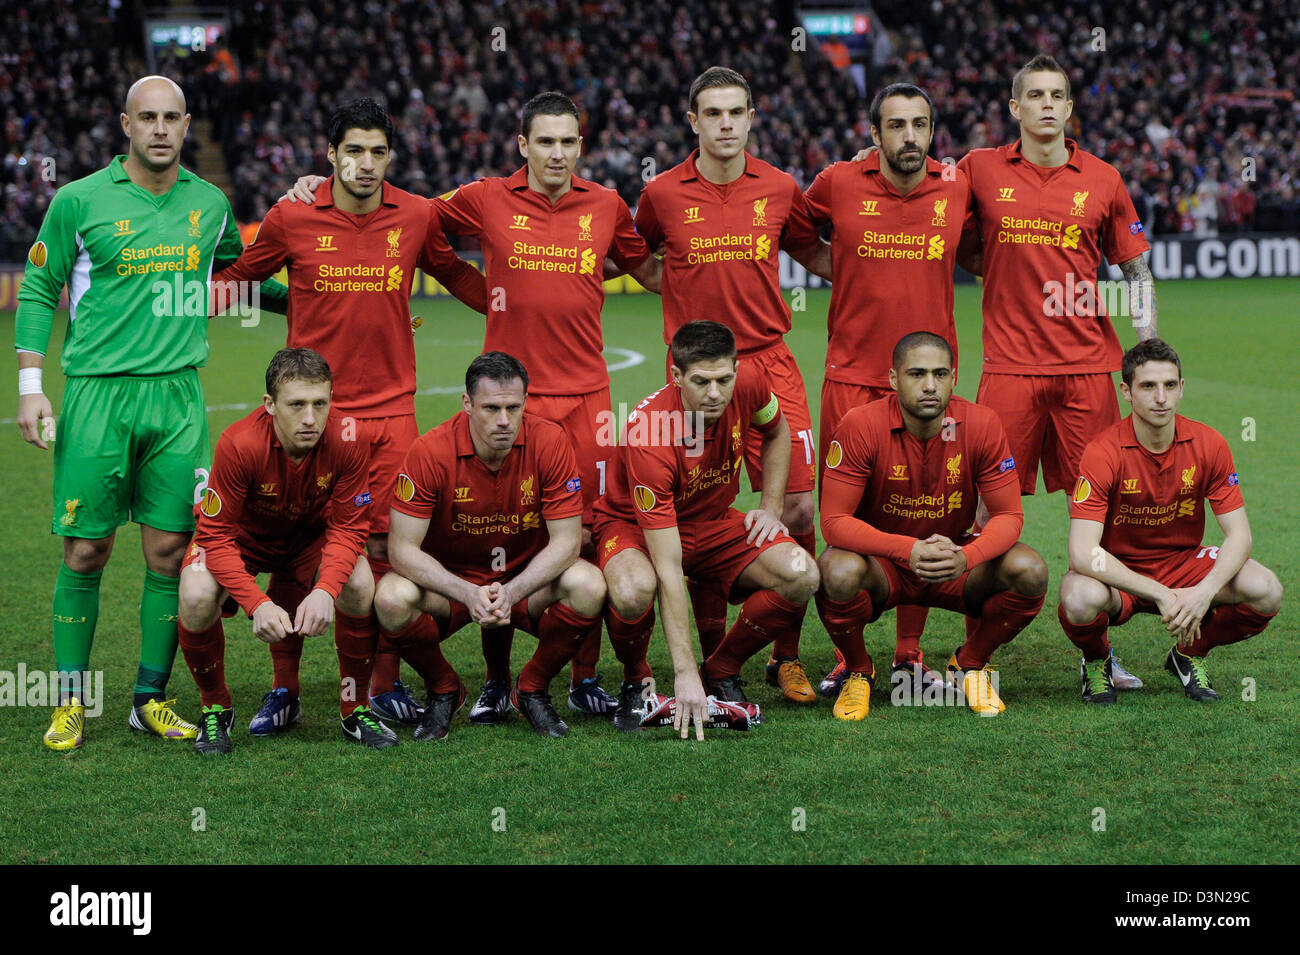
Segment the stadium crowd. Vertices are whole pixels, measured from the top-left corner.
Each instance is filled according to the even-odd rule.
[[[1143,0],[1107,9],[1079,2],[1031,13],[1017,0],[988,0],[959,7],[886,0],[872,5],[891,36],[890,55],[868,69],[865,93],[808,40],[805,51],[792,50],[793,13],[786,3],[764,10],[717,0],[696,3],[559,0],[548,4],[485,5],[428,0],[367,4],[292,0],[233,7],[227,42],[185,59],[164,54],[158,69],[182,82],[196,116],[210,117],[234,184],[236,217],[254,222],[297,175],[326,169],[323,140],[316,134],[337,101],[377,93],[394,115],[399,153],[390,181],[419,194],[431,195],[484,175],[508,174],[521,164],[513,144],[522,102],[545,86],[569,91],[584,113],[585,154],[578,173],[617,189],[629,204],[637,200],[645,172],[667,169],[689,151],[692,136],[683,117],[685,80],[709,63],[724,62],[752,78],[758,113],[751,149],[807,185],[824,165],[852,155],[869,137],[867,105],[876,85],[911,80],[930,91],[939,110],[934,155],[958,159],[971,148],[1002,143],[1012,136],[1006,77],[1034,51],[1052,51],[1072,72],[1076,109],[1069,134],[1125,172],[1134,202],[1150,234],[1300,230],[1297,76],[1300,71],[1300,2],[1216,4]],[[0,39],[0,107],[3,153],[0,261],[19,260],[34,237],[54,188],[104,165],[120,148],[117,104],[130,78],[144,74],[142,3],[132,0],[98,5],[46,0],[16,10]],[[47,180],[45,157],[55,157],[57,176]],[[195,143],[182,161],[193,168]]]

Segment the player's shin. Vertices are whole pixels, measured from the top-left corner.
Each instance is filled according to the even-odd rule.
[[[594,632],[599,635],[601,623],[600,616],[586,616],[558,601],[548,607],[538,622],[538,648],[520,673],[517,690],[526,693],[548,692],[552,680],[571,659],[582,643]]]
[[[1024,595],[1012,590],[1005,590],[992,595],[984,601],[978,625],[957,653],[958,665],[968,669],[977,669],[986,665],[995,650],[1015,637],[1035,618],[1044,603],[1045,595]]]
[[[1212,648],[1242,641],[1263,631],[1275,614],[1269,615],[1262,614],[1245,604],[1220,605],[1205,616],[1201,624],[1200,636],[1184,652],[1186,656],[1205,656]]]
[[[356,707],[365,703],[364,692],[370,685],[378,641],[378,627],[372,612],[362,617],[353,616],[336,609],[335,622],[335,642],[340,674],[340,717],[346,719]]]
[[[863,636],[865,627],[875,615],[873,603],[869,593],[864,590],[848,601],[833,601],[819,590],[815,596],[818,614],[831,640],[843,656],[848,671],[874,675],[874,664],[866,650]]]
[[[773,644],[772,656],[776,661],[787,660],[795,660],[799,658],[799,647],[802,628],[803,614],[801,614],[797,625],[778,635]],[[795,542],[809,554],[816,554],[816,533],[811,528],[805,532],[791,534]],[[807,609],[805,604],[804,611],[805,615]]]
[[[894,663],[922,663],[923,653],[919,645],[920,639],[923,634],[929,611],[925,606],[901,605],[896,608],[896,648],[894,656]]]
[[[152,700],[163,700],[173,664],[178,642],[177,634],[179,577],[167,577],[146,569],[140,607],[141,645],[139,664],[134,692],[134,706],[141,706]]]
[[[186,663],[199,690],[201,706],[205,708],[216,704],[228,710],[232,705],[231,695],[225,679],[224,663],[225,639],[223,624],[219,617],[205,630],[197,632],[189,630],[182,624],[178,624],[179,643]]]
[[[706,659],[704,672],[708,679],[719,679],[738,675],[744,663],[783,632],[798,626],[806,609],[806,604],[793,604],[773,590],[757,590],[747,598],[736,621],[715,652]]]
[[[1062,629],[1073,644],[1080,649],[1085,660],[1095,660],[1109,656],[1110,648],[1108,637],[1109,616],[1102,610],[1093,620],[1082,624],[1075,624],[1069,620],[1063,607],[1058,605],[1057,615]]]
[[[486,666],[485,682],[510,683],[510,662],[514,633],[514,627],[502,627],[500,628],[482,628],[480,632],[481,650]]]
[[[727,614],[727,603],[726,596],[714,583],[687,578],[687,588],[690,595],[692,608],[699,634],[702,655],[707,659],[719,646],[726,634]]]
[[[53,600],[53,635],[56,666],[61,675],[66,675],[70,694],[82,698],[79,691],[80,675],[89,669],[89,660],[99,609],[99,596],[102,571],[89,574],[77,573],[61,563],[57,577]]]
[[[443,655],[440,648],[441,634],[437,624],[431,616],[421,613],[410,624],[395,632],[380,629],[379,650],[388,649],[398,653],[412,666],[424,682],[427,694],[453,693],[460,687],[459,676]]]
[[[653,602],[644,613],[633,621],[625,620],[611,607],[606,608],[605,623],[615,655],[623,666],[624,682],[639,682],[651,676],[651,671],[646,655],[655,621],[655,612]]]

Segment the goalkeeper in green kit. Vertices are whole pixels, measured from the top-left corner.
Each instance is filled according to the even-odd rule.
[[[100,582],[118,526],[131,520],[139,523],[146,569],[140,606],[141,648],[129,725],[166,739],[194,739],[197,730],[173,711],[165,693],[177,645],[178,577],[194,525],[193,509],[206,484],[209,445],[205,407],[197,369],[207,361],[208,284],[212,275],[237,260],[242,249],[230,204],[221,191],[178,165],[190,119],[181,89],[170,79],[151,75],[131,86],[121,120],[130,150],[99,171],[57,190],[29,254],[15,321],[19,371],[18,424],[24,440],[44,450],[54,436],[52,407],[41,386],[42,368],[62,287],[69,288],[69,322],[61,357],[67,379],[54,453],[53,532],[63,537],[63,557],[53,597],[54,652],[60,683],[59,705],[43,741],[54,750],[80,747],[84,731],[84,688],[98,612]],[[282,313],[287,297],[283,286],[266,282],[261,289],[263,306]]]

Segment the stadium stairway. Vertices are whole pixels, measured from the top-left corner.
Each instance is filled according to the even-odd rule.
[[[233,185],[228,173],[223,153],[219,145],[212,139],[212,122],[207,120],[194,119],[189,134],[199,144],[198,155],[198,173],[201,177],[219,188],[233,203]]]

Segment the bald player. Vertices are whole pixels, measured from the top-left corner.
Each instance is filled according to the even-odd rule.
[[[204,401],[197,370],[207,359],[207,301],[209,276],[237,260],[242,247],[230,205],[223,192],[180,166],[179,158],[190,121],[183,92],[170,78],[149,75],[131,86],[120,121],[130,149],[101,170],[57,190],[29,254],[14,327],[19,369],[19,429],[25,441],[45,451],[54,435],[54,412],[42,386],[42,371],[61,290],[69,287],[69,324],[60,361],[67,380],[55,449],[52,532],[63,538],[63,557],[53,596],[54,655],[60,678],[59,704],[43,741],[53,750],[71,750],[83,744],[85,681],[98,616],[100,581],[120,524],[138,522],[146,567],[140,603],[141,642],[129,727],[169,740],[195,739],[197,727],[175,714],[165,691],[177,648],[178,572],[194,527],[193,504],[206,483],[209,448]],[[263,286],[263,303],[284,311],[283,286]]]

